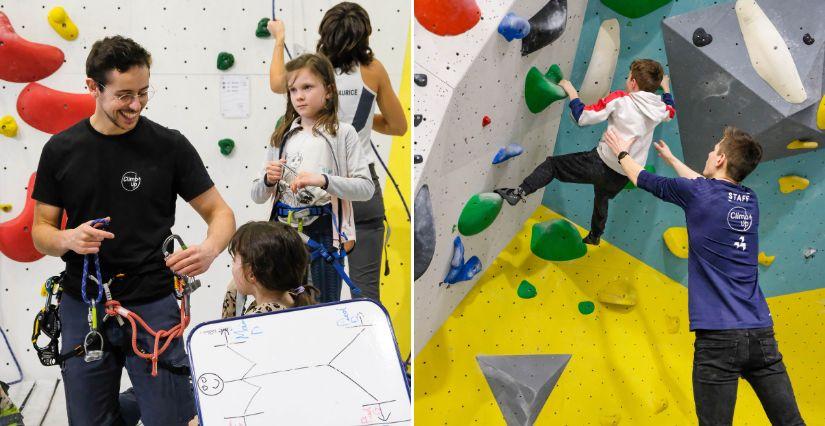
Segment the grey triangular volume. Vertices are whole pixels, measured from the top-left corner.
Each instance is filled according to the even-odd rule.
[[[494,395],[507,424],[511,426],[525,426],[532,425],[535,421],[567,364],[572,356],[568,354],[555,354],[551,355],[515,355],[493,356],[477,355],[477,361]]]
[[[811,3],[805,0],[760,0],[759,4],[788,45],[808,97],[803,103],[793,104],[786,101],[753,69],[732,2],[666,18],[661,24],[673,87],[684,160],[689,167],[701,169],[709,152],[721,138],[724,127],[729,125],[737,127],[753,135],[763,148],[763,161],[804,153],[809,150],[788,150],[787,146],[793,139],[825,143],[825,133],[816,127],[815,112],[821,97],[825,72],[825,46],[818,40],[810,46],[802,41],[804,32],[821,34],[825,29],[825,20],[820,19],[825,9],[825,2]],[[713,36],[713,43],[698,48],[691,41],[693,32],[700,27]]]

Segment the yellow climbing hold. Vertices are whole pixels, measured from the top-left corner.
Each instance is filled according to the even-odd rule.
[[[0,134],[9,137],[15,137],[17,134],[18,126],[14,118],[9,115],[7,115],[0,118]]]
[[[70,41],[74,40],[78,37],[79,31],[75,23],[71,19],[64,8],[60,6],[56,6],[49,11],[48,16],[48,21],[52,28],[64,39]]]
[[[759,252],[758,258],[758,262],[763,265],[766,266],[770,266],[774,261],[776,257],[775,255],[771,256],[767,256],[765,252]]]
[[[600,425],[603,426],[618,426],[620,423],[621,418],[619,414],[612,414],[610,415],[603,415],[600,419]]]
[[[814,149],[818,148],[818,142],[812,141],[806,141],[794,140],[787,145],[787,149],[795,150],[798,149]]]
[[[796,191],[800,191],[806,189],[810,183],[808,179],[803,178],[799,176],[790,175],[782,177],[778,180],[780,191],[785,194]]]
[[[655,398],[653,402],[653,408],[654,414],[658,414],[662,412],[667,409],[669,405],[667,399],[664,399],[666,398],[660,396],[660,397]]]
[[[686,227],[670,227],[663,234],[663,238],[667,247],[674,256],[684,259],[688,259],[688,236]]]
[[[824,94],[820,102],[817,113],[817,125],[819,129],[825,130],[825,96]]]
[[[637,302],[637,293],[631,281],[635,277],[628,277],[629,279],[620,279],[608,282],[602,285],[597,291],[597,297],[600,302],[613,305],[628,306],[634,306]]]
[[[677,316],[666,315],[666,329],[669,334],[676,334],[679,330],[680,322],[680,318]]]
[[[12,204],[4,203],[5,204],[0,204],[0,210],[1,210],[6,213],[10,212],[12,209]]]

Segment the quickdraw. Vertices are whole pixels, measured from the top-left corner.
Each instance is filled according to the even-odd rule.
[[[124,307],[117,301],[112,299],[108,287],[108,283],[104,285],[104,290],[107,300],[105,304],[105,320],[113,316],[123,325],[121,317],[128,320],[132,329],[132,349],[137,356],[152,361],[152,376],[157,376],[158,360],[160,356],[170,345],[175,338],[182,336],[190,320],[190,305],[189,301],[191,293],[201,286],[200,281],[185,275],[175,274],[174,279],[175,295],[181,301],[180,308],[180,323],[167,330],[154,330],[137,314]],[[155,339],[152,353],[146,353],[137,347],[137,323]],[[172,254],[168,249],[170,242],[174,247],[174,241],[178,241],[183,250],[187,248],[179,236],[173,234],[164,241],[162,248],[165,258]]]
[[[59,365],[69,358],[84,354],[83,346],[79,345],[72,350],[64,354],[59,354],[59,339],[62,327],[59,315],[59,305],[62,295],[62,286],[65,273],[51,277],[46,281],[45,286],[47,293],[47,299],[44,306],[35,317],[31,340],[34,348],[42,365],[47,366]],[[42,333],[50,340],[42,346],[39,342]]]

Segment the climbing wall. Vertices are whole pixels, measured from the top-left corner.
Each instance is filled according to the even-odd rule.
[[[465,246],[480,238],[511,238],[493,257],[484,264],[483,274],[418,353],[416,361],[416,420],[424,424],[526,424],[533,418],[536,424],[629,425],[696,424],[691,379],[694,337],[687,327],[687,261],[673,255],[661,238],[668,228],[685,226],[683,211],[636,189],[627,190],[611,201],[610,216],[602,243],[577,260],[545,261],[530,251],[535,225],[560,218],[572,222],[582,237],[589,228],[592,205],[592,187],[554,182],[545,189],[542,204],[529,218],[510,218],[516,232],[502,236],[501,221],[509,206],[489,229],[465,239]],[[785,109],[799,125],[785,127],[788,133],[777,137],[773,154],[744,182],[760,196],[760,250],[775,260],[760,265],[760,282],[772,311],[779,347],[785,358],[801,412],[808,424],[824,424],[825,412],[820,400],[825,392],[822,327],[825,316],[825,286],[821,278],[823,223],[820,212],[825,205],[821,186],[824,160],[821,152],[802,142],[820,140],[825,121],[811,127],[808,108],[821,114],[822,36],[819,23],[795,18],[784,2],[757,0],[784,39],[797,64],[808,99]],[[653,139],[665,139],[678,157],[685,158],[685,146],[705,122],[681,123],[680,110],[725,105],[731,110],[713,109],[704,120],[719,120],[747,128],[738,113],[755,105],[739,105],[740,98],[725,89],[758,84],[773,92],[757,92],[751,100],[781,97],[752,67],[725,71],[724,63],[708,70],[680,56],[693,49],[692,57],[714,56],[700,49],[745,49],[742,34],[720,27],[729,21],[735,2],[696,0],[633,2],[610,0],[593,0],[587,4],[572,67],[565,69],[576,87],[588,87],[588,94],[596,93],[594,82],[612,81],[611,90],[622,89],[632,59],[649,57],[660,61],[672,77],[677,118],[657,128]],[[606,125],[580,128],[564,116],[558,129],[543,136],[556,142],[549,150],[556,155],[593,149]],[[733,424],[754,425],[769,424],[764,411],[750,387],[742,380]],[[646,165],[669,177],[675,175],[652,151]],[[780,177],[799,176],[797,191],[780,190]],[[454,222],[468,196],[461,198],[447,215]],[[820,2],[805,2],[810,16],[821,16]],[[669,42],[664,33],[679,23],[678,32]],[[791,150],[787,145],[797,138],[802,149]],[[694,45],[693,32],[702,26],[696,40],[705,47]],[[797,52],[810,52],[813,58],[796,58]],[[526,363],[525,356],[548,359]],[[449,259],[431,264],[445,267]],[[739,63],[750,63],[746,52]],[[558,360],[568,356],[570,360],[560,366]],[[430,305],[443,299],[430,296]],[[602,69],[616,67],[611,76]],[[495,367],[485,360],[498,358]],[[497,66],[510,67],[503,59]],[[679,41],[682,49],[671,49]]]
[[[558,25],[564,25],[564,32],[553,43],[523,57],[520,40],[507,41],[497,30],[500,20],[510,11],[527,20],[549,3],[544,0],[516,1],[447,2],[443,4],[477,4],[481,15],[475,24],[457,36],[441,36],[426,29],[421,21],[429,23],[443,12],[436,8],[422,9],[416,2],[415,47],[415,71],[418,81],[414,87],[416,121],[413,154],[421,156],[414,168],[416,195],[426,186],[430,196],[432,222],[428,224],[433,236],[432,257],[426,270],[415,281],[415,352],[420,351],[474,285],[475,281],[460,282],[449,286],[441,285],[450,267],[454,238],[459,235],[455,226],[464,205],[474,194],[488,192],[498,187],[515,186],[552,151],[563,107],[559,101],[537,114],[531,113],[524,101],[525,79],[532,66],[540,69],[542,74],[553,64],[558,64],[563,72],[570,72],[585,6],[584,2],[566,2],[566,17]],[[516,207],[504,206],[492,226],[476,236],[462,236],[466,259],[476,255],[484,269],[490,264],[540,202],[538,193]],[[512,143],[518,143],[525,149],[522,155],[496,165],[491,164],[498,149]],[[421,75],[426,75],[426,85],[420,85]],[[416,220],[427,215],[416,210]],[[420,236],[418,227],[426,224],[416,223],[416,234]],[[485,116],[489,118],[489,124],[483,125]],[[416,257],[422,252],[416,246]]]
[[[271,15],[271,2],[226,3],[221,1],[95,2],[71,0],[60,3],[11,1],[0,3],[0,12],[5,13],[19,36],[60,50],[65,58],[49,76],[37,76],[44,87],[71,93],[84,93],[85,59],[93,42],[108,35],[121,34],[135,39],[153,54],[151,83],[157,91],[144,113],[146,117],[182,132],[196,147],[223,197],[234,210],[238,224],[268,218],[268,206],[254,204],[249,197],[250,184],[262,166],[268,139],[285,107],[285,97],[269,92],[268,75],[273,39],[255,37],[258,20]],[[7,334],[27,380],[58,377],[59,369],[41,367],[29,342],[33,317],[43,304],[39,289],[46,278],[62,270],[60,259],[46,257],[33,262],[19,262],[0,254],[0,327]],[[17,217],[24,209],[27,183],[49,134],[32,125],[17,112],[17,101],[27,84],[3,78],[6,68],[0,63],[0,118],[10,114],[19,128],[13,137],[0,135],[0,204],[11,204],[9,211],[0,210],[0,225]],[[410,9],[398,3],[367,0],[360,2],[370,15],[373,26],[371,46],[386,68],[396,91],[400,90],[405,57],[408,53]],[[318,25],[325,11],[337,2],[326,0],[276,2],[278,18],[285,20],[287,43],[293,55],[306,50],[314,51]],[[409,262],[401,260],[404,242],[395,235],[395,253],[391,253],[393,274],[381,278],[386,290],[384,303],[389,305],[402,338],[409,339],[409,293],[395,289],[409,286]],[[231,277],[229,256],[224,252],[201,279],[203,286],[193,297],[193,324],[218,317],[225,286]],[[248,118],[222,118],[219,99],[221,77],[231,75],[250,79],[250,112]],[[178,204],[175,231],[190,245],[203,240],[207,226],[182,199]],[[79,30],[74,40],[65,39],[52,28],[46,15],[59,4]],[[374,139],[384,161],[403,155],[410,143],[376,134]],[[0,338],[0,380],[11,381],[18,375],[4,342]],[[236,62],[225,72],[215,66],[221,51],[232,53]],[[396,160],[393,165],[397,181],[409,183],[409,169]],[[228,156],[222,155],[217,142],[225,137],[235,140],[235,150]],[[383,189],[388,205],[401,204],[392,185]],[[398,229],[403,229],[406,218],[401,213]],[[59,117],[47,116],[47,123]],[[386,175],[378,166],[383,182]]]

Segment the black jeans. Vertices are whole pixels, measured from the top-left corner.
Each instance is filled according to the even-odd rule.
[[[772,327],[755,329],[711,330],[697,330],[696,334],[693,370],[693,383],[696,411],[700,425],[732,425],[738,382],[740,376],[749,382],[761,402],[768,417],[773,425],[804,425],[794,395],[790,380],[777,345]]]
[[[622,191],[628,181],[627,177],[613,170],[602,161],[595,148],[590,151],[574,153],[557,156],[550,156],[531,173],[520,185],[526,195],[535,192],[556,179],[562,182],[592,184],[594,188],[594,201],[590,232],[595,236],[602,236],[607,219],[609,201]]]

